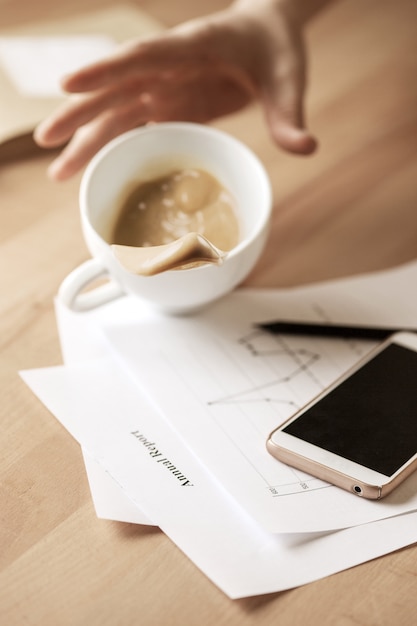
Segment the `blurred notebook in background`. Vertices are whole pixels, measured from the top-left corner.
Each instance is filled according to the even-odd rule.
[[[154,19],[135,7],[126,5],[119,6],[98,11],[68,16],[59,20],[27,23],[11,28],[0,30],[0,161],[36,150],[32,135],[35,126],[59,105],[67,97],[59,90],[59,78],[65,74],[98,59],[108,55],[117,44],[136,37],[148,35],[162,29],[161,25]]]

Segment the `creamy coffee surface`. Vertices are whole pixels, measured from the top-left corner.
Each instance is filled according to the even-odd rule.
[[[239,243],[239,227],[234,200],[230,193],[208,172],[198,169],[181,169],[156,179],[138,184],[124,202],[118,215],[110,236],[110,243],[119,245],[145,247],[168,244],[179,239],[188,233],[197,233],[204,236],[220,250],[229,251]]]

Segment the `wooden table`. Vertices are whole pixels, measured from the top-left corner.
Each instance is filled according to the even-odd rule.
[[[337,625],[410,626],[417,622],[417,547],[411,547],[309,585],[282,593],[236,601],[228,600],[159,530],[100,520],[95,516],[79,447],[18,378],[17,370],[61,363],[52,299],[65,275],[88,256],[81,234],[77,206],[79,176],[64,184],[53,184],[44,175],[51,154],[34,154],[18,160],[7,160],[0,165],[0,345],[1,405],[0,438],[0,623],[5,626],[42,625],[228,625]],[[415,258],[417,251],[417,49],[415,0],[370,0],[362,3],[342,0],[321,16],[309,27],[310,60],[309,123],[322,142],[318,155],[307,159],[284,155],[270,141],[257,106],[215,123],[244,141],[262,158],[271,176],[276,203],[270,244],[250,283],[265,286],[289,286],[393,266]],[[2,26],[67,15],[112,4],[109,0],[70,0],[62,4],[49,0],[0,0]],[[168,26],[227,5],[226,0],[145,0],[135,3]]]

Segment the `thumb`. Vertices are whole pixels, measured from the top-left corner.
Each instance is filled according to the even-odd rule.
[[[268,127],[273,139],[281,148],[292,153],[308,155],[314,152],[317,147],[317,139],[304,127],[304,113],[303,109],[305,85],[304,64],[298,59],[281,57],[265,72],[261,87],[261,98]]]

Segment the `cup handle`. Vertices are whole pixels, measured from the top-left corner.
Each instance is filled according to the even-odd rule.
[[[58,292],[58,299],[70,309],[76,312],[83,312],[91,310],[121,296],[124,292],[120,284],[110,277],[107,269],[98,258],[92,258],[83,263],[72,271],[64,280],[61,285]],[[96,279],[106,276],[109,278],[108,282],[84,293],[80,292]]]

